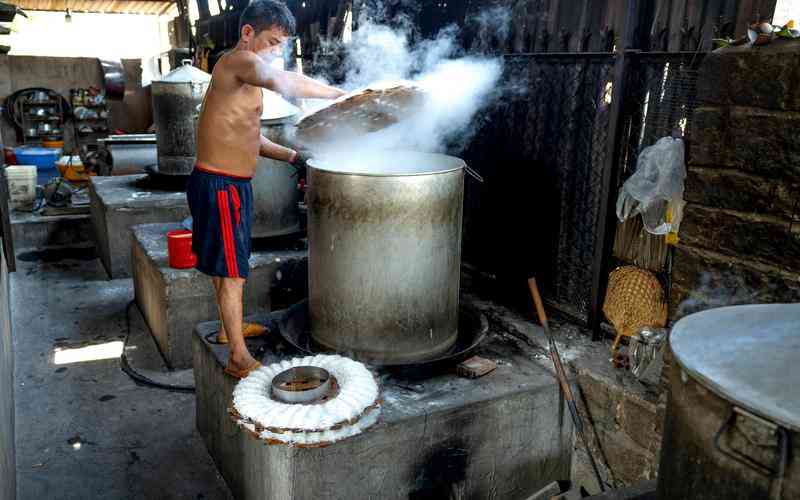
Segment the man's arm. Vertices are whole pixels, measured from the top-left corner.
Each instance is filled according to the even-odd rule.
[[[277,69],[270,66],[255,54],[243,50],[230,55],[233,69],[237,77],[244,83],[269,89],[288,97],[335,99],[345,94],[345,92],[297,73]]]
[[[259,152],[260,156],[290,163],[295,161],[297,154],[295,150],[282,146],[271,141],[262,135],[260,136],[260,147]]]

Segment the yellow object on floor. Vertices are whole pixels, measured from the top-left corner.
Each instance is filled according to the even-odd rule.
[[[253,323],[242,323],[242,333],[245,338],[261,336],[267,333],[267,328],[262,325]],[[227,344],[229,341],[227,337],[221,334],[217,338],[218,343],[223,344]]]

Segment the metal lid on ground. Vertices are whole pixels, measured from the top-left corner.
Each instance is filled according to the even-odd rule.
[[[715,393],[741,407],[794,431],[800,431],[800,400],[797,396],[797,388],[800,381],[800,307],[799,303],[732,306],[700,312],[681,319],[673,328],[670,338],[671,347],[677,361],[685,371]]]

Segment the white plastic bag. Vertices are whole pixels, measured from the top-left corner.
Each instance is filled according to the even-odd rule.
[[[641,214],[645,228],[650,234],[663,235],[671,232],[677,233],[682,217],[685,203],[683,198],[686,169],[684,163],[684,145],[682,140],[669,137],[660,138],[654,145],[645,148],[639,155],[635,173],[624,183],[617,200],[616,211],[618,219],[623,221],[636,214]]]

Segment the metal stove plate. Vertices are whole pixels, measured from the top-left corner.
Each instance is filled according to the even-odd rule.
[[[143,167],[148,176],[146,181],[150,188],[154,188],[168,190],[185,190],[189,179],[190,174],[180,175],[167,174],[160,172],[157,165],[150,165]]]
[[[800,304],[765,304],[727,307],[709,310],[687,316],[676,323],[670,336],[670,345],[677,361],[684,370],[714,392],[737,405],[795,431],[800,431],[800,398],[796,397],[800,381]]]
[[[457,360],[466,356],[479,346],[488,334],[488,321],[484,315],[472,307],[461,305],[459,312],[459,328],[456,343],[446,352],[429,359],[422,360],[412,363],[390,363],[381,366],[420,366],[431,365],[446,361]],[[311,337],[308,322],[308,301],[304,300],[292,306],[283,312],[278,321],[278,330],[282,337],[291,345],[300,351],[309,354],[330,354],[331,352],[323,349],[315,344]]]

